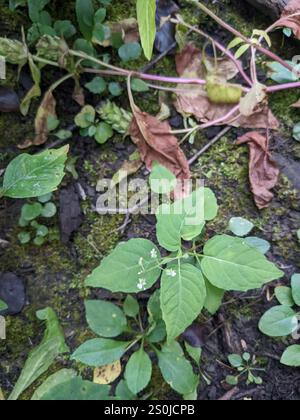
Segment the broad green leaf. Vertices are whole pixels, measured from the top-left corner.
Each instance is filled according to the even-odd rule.
[[[55,216],[57,212],[57,208],[55,204],[51,202],[47,202],[49,203],[46,203],[42,210],[41,216],[45,218],[51,218]]]
[[[61,383],[57,385],[52,388],[42,396],[42,400],[47,401],[92,401],[111,400],[115,398],[109,397],[110,387],[106,385],[100,385],[92,383],[93,382],[83,380],[81,377],[77,377],[69,380],[69,381]]]
[[[86,317],[89,327],[98,335],[109,338],[116,337],[126,330],[127,325],[127,321],[125,316],[123,312],[120,308],[113,304],[109,302],[98,300],[89,301],[85,301]]]
[[[92,0],[76,0],[76,13],[77,19],[81,33],[82,33],[86,40],[91,41],[93,35],[94,25],[94,17],[95,13],[94,9],[93,2]]]
[[[164,379],[170,386],[173,389],[180,394],[185,395],[192,393],[195,389],[198,382],[198,377],[194,373],[191,365],[184,357],[184,356],[170,350],[170,348],[166,348],[164,347],[161,352],[158,353],[159,365],[162,375]]]
[[[292,291],[293,298],[296,304],[296,305],[300,306],[300,274],[294,274],[292,277],[291,281]]]
[[[147,336],[147,340],[152,343],[159,343],[165,340],[167,334],[166,331],[166,327],[165,322],[161,319],[159,320],[154,322],[149,330],[149,332]]]
[[[19,378],[8,400],[17,400],[20,395],[44,373],[45,373],[55,360],[58,355],[63,353],[67,353],[69,350],[65,342],[64,336],[55,312],[51,308],[47,308],[36,313],[39,320],[46,321],[46,331],[43,339],[40,345],[33,350],[29,355]]]
[[[125,380],[121,380],[118,385],[117,384],[115,395],[116,393],[116,397],[122,400],[132,400],[136,399],[136,395],[132,393],[129,389],[127,384]]]
[[[8,307],[6,303],[2,300],[0,298],[0,312],[6,310]]]
[[[32,21],[32,22],[36,23],[40,22],[40,15],[43,10],[45,7],[50,1],[51,0],[28,0],[28,6],[29,16]]]
[[[131,356],[126,366],[125,375],[126,382],[131,392],[137,394],[146,388],[149,383],[151,379],[152,371],[152,364],[151,360],[147,354],[142,347]]]
[[[259,327],[260,331],[267,335],[271,337],[282,337],[287,336],[291,334],[296,331],[298,327],[298,323],[297,314],[290,307],[284,306],[277,306],[272,308],[264,314],[259,323]]]
[[[245,240],[248,245],[252,246],[261,252],[265,255],[270,250],[271,246],[269,242],[263,239],[256,237],[249,237],[245,238]]]
[[[36,155],[22,154],[13,160],[7,167],[4,177],[3,186],[0,190],[0,197],[4,196],[12,198],[24,198],[37,197],[51,192],[57,189],[65,174],[64,172],[64,168],[67,157],[69,146],[65,146],[60,149],[51,149]]]
[[[152,191],[158,194],[167,194],[171,192],[175,189],[177,182],[176,176],[170,171],[165,167],[161,165],[155,161],[152,167],[152,171],[150,177],[150,186]]]
[[[123,309],[126,315],[129,317],[135,318],[138,314],[140,310],[139,304],[137,300],[130,295],[128,295],[125,300],[124,302]]]
[[[95,94],[101,94],[105,92],[107,88],[107,84],[105,80],[101,77],[96,77],[90,82],[85,84],[85,88],[91,92]]]
[[[294,367],[300,367],[300,345],[293,345],[289,347],[288,347],[283,354],[281,359],[281,363],[287,366]]]
[[[162,290],[158,289],[152,294],[148,302],[147,308],[150,320],[158,321],[162,319],[162,314],[160,301],[161,291]]]
[[[300,123],[299,123],[295,124],[295,125],[293,129],[293,137],[296,141],[300,142]]]
[[[141,41],[145,56],[149,60],[151,60],[153,49],[156,33],[156,20],[155,22],[156,14],[156,0],[137,0],[137,16]]]
[[[289,70],[281,64],[277,62],[271,62],[273,63],[268,63],[269,73],[269,77],[274,81],[280,84],[294,82],[296,82],[298,79],[296,71],[293,72]],[[299,71],[300,67],[300,65],[295,63],[295,62],[290,61],[286,61],[286,63],[293,67],[294,69]]]
[[[112,292],[137,293],[151,288],[158,279],[162,271],[158,266],[158,262],[160,258],[160,253],[156,246],[151,241],[143,239],[132,239],[125,243],[120,243],[110,255],[104,259],[99,267],[95,269],[91,275],[86,280],[86,286],[91,287],[99,287],[110,290]]]
[[[117,97],[122,95],[123,91],[121,84],[117,82],[112,82],[110,83],[109,84],[108,89],[111,95]]]
[[[87,105],[81,109],[80,113],[76,115],[75,120],[75,124],[79,127],[84,129],[89,127],[94,123],[96,115],[96,111],[95,110],[92,106],[88,105]]]
[[[216,216],[218,211],[218,207],[216,198],[213,192],[207,188],[199,188],[188,197],[181,200],[177,200],[174,204],[170,205],[165,204],[159,207],[156,217],[157,217],[157,238],[161,246],[171,252],[175,252],[181,249],[181,239],[186,240],[191,240],[200,235],[204,227],[205,221],[213,220]]]
[[[139,92],[148,92],[150,88],[149,87],[147,83],[140,79],[132,79],[131,83],[131,87],[132,91]]]
[[[253,247],[248,245],[243,239],[231,237],[226,235],[220,235],[213,238],[207,242],[204,248],[204,257],[201,263],[201,268],[204,274],[207,278],[214,286],[227,291],[247,291],[253,289],[261,288],[264,284],[282,277],[284,273],[278,269],[274,264],[268,261],[264,255]]]
[[[247,235],[251,232],[254,227],[253,223],[243,218],[239,217],[235,217],[230,220],[229,224],[229,228],[232,233],[237,236],[242,237],[243,237]]]
[[[206,299],[204,305],[205,309],[212,315],[216,314],[216,313],[219,309],[221,307],[225,292],[224,290],[218,288],[213,285],[206,279],[205,278],[206,290]]]
[[[77,372],[71,369],[62,369],[49,377],[43,383],[34,393],[31,399],[31,400],[35,401],[42,400],[45,395],[51,390],[58,385],[68,382],[72,379],[77,377]]]
[[[118,51],[119,55],[119,56],[123,62],[127,62],[133,60],[137,60],[141,55],[141,47],[139,43],[135,42],[133,43],[127,43],[121,46]]]
[[[198,366],[200,364],[202,353],[202,349],[198,347],[193,347],[186,342],[185,341],[185,346],[186,350],[189,355],[195,362]]]
[[[95,139],[99,144],[103,144],[107,142],[113,135],[113,130],[110,125],[104,122],[102,122],[98,124],[96,128]]]
[[[292,289],[288,287],[280,286],[275,288],[275,294],[278,301],[281,305],[292,307],[295,305],[292,294]]]
[[[242,366],[243,364],[243,360],[241,356],[237,354],[232,354],[228,356],[229,364],[230,362],[231,366],[237,368]]]
[[[31,221],[37,218],[41,215],[43,210],[43,206],[39,203],[36,203],[32,204],[26,204],[22,207],[21,214],[21,219],[27,221]]]
[[[100,367],[112,363],[121,358],[126,351],[131,342],[125,342],[106,339],[98,338],[87,341],[83,344],[72,354],[71,359],[78,361],[92,367]]]
[[[163,316],[167,330],[167,336],[169,342],[175,339],[188,328],[198,316],[203,308],[206,297],[206,290],[204,278],[200,270],[190,264],[184,264],[180,263],[169,265],[162,275],[161,286],[161,305]]]
[[[76,34],[76,29],[72,22],[68,20],[59,20],[54,23],[54,29],[58,37],[65,39],[71,38],[72,36]]]

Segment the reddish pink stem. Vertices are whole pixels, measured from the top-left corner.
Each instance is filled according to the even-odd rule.
[[[267,88],[267,92],[270,93],[278,92],[280,91],[297,88],[300,88],[300,81],[296,82],[277,85],[271,86]]]

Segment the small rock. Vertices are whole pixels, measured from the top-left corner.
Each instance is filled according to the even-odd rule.
[[[5,273],[0,275],[0,299],[4,301],[8,307],[8,309],[4,311],[0,312],[0,315],[15,315],[21,312],[25,305],[26,301],[25,287],[24,286],[23,280],[18,277],[13,273]]]

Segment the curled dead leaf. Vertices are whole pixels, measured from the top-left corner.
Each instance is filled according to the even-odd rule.
[[[286,27],[292,29],[293,32],[296,38],[300,40],[300,4],[299,0],[290,0],[286,7],[285,7],[279,20],[277,26],[282,27]]]
[[[57,121],[56,108],[56,101],[53,95],[52,90],[46,92],[37,112],[35,120],[35,136],[34,140],[27,140],[22,144],[17,146],[21,149],[25,149],[31,146],[38,146],[43,144],[48,140],[49,131],[51,131],[51,121],[55,122]]]
[[[255,202],[259,209],[263,209],[268,207],[274,196],[274,195],[271,191],[277,184],[279,176],[279,170],[277,165],[271,156],[269,149],[269,142],[267,136],[263,136],[257,131],[247,133],[239,138],[238,137],[237,145],[247,144],[249,145],[250,151],[249,176],[251,185],[251,189],[253,193]]]
[[[129,128],[129,133],[133,141],[138,146],[142,161],[146,164],[147,169],[151,171],[153,162],[157,161],[171,171],[177,178],[179,180],[183,181],[190,178],[191,176],[187,159],[178,144],[177,138],[171,133],[171,128],[168,122],[161,122],[156,118],[142,111],[135,106],[134,111],[134,116]],[[175,195],[178,199],[184,192],[178,190]]]
[[[82,107],[85,106],[85,100],[84,89],[81,87],[80,82],[78,78],[74,78],[75,84],[72,96],[72,99],[76,102]]]

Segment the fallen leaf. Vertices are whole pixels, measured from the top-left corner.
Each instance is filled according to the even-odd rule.
[[[56,108],[56,101],[53,95],[52,90],[49,90],[45,95],[41,103],[36,115],[35,122],[35,136],[34,140],[27,140],[22,144],[17,147],[21,149],[25,149],[31,146],[38,146],[43,144],[47,141],[50,129],[49,128],[49,124],[50,120],[57,121]]]
[[[120,360],[113,363],[99,368],[94,369],[94,377],[93,382],[100,385],[107,385],[113,383],[120,375],[122,371]]]
[[[260,110],[264,107],[267,100],[267,96],[266,87],[263,85],[257,82],[253,86],[249,92],[241,99],[240,104],[240,111],[242,115],[248,117],[252,115],[256,112]]]
[[[228,114],[232,109],[232,105],[215,103],[210,101],[204,86],[200,85],[184,85],[179,84],[178,87],[182,90],[176,94],[175,106],[178,112],[185,116],[192,115],[201,122],[205,123],[219,119]],[[207,79],[207,74],[213,69],[211,59],[205,58],[206,65],[203,62],[201,52],[194,44],[188,44],[184,50],[176,56],[176,66],[179,76],[186,78],[194,78]],[[254,107],[254,101],[252,98],[251,103],[254,112],[250,115],[240,115],[239,111],[226,122],[222,122],[220,125],[228,124],[235,127],[252,128],[256,129],[260,128],[279,129],[279,123],[269,108],[267,101],[262,101],[259,107]],[[237,74],[237,70],[233,68],[233,64],[228,58],[223,58],[222,61],[218,61],[218,68],[214,70],[214,75],[224,82],[228,81]],[[243,106],[248,105],[249,112],[249,96],[242,99]]]
[[[136,105],[134,108],[134,116],[129,128],[129,133],[133,141],[137,146],[140,152],[141,158],[148,170],[152,171],[152,164],[156,161],[167,168],[176,176],[178,180],[183,181],[189,179],[191,175],[188,162],[183,152],[179,146],[177,139],[171,132],[171,128],[168,122],[162,122],[145,112],[142,112]],[[175,194],[175,198],[178,198],[184,194],[181,183],[178,184],[178,189]]]
[[[290,0],[286,7],[285,7],[279,20],[277,26],[282,27],[286,27],[292,29],[293,32],[296,38],[300,40],[300,4],[299,0]],[[296,14],[299,14],[296,16],[292,16]]]
[[[254,199],[256,204],[259,209],[267,208],[275,195],[271,191],[277,184],[279,176],[279,170],[276,163],[272,158],[269,149],[269,144],[267,136],[263,136],[258,132],[254,132],[247,133],[239,138],[238,137],[237,145],[247,144],[249,145],[250,151],[249,176],[251,185],[251,189],[254,195]]]
[[[20,107],[20,103],[19,98],[15,91],[12,89],[4,87],[0,87],[0,112],[14,112],[18,111]]]
[[[295,103],[291,105],[291,106],[295,108],[300,108],[300,99]]]
[[[72,95],[72,99],[76,102],[82,107],[85,106],[85,100],[84,89],[81,87],[80,82],[78,78],[74,78],[75,83],[74,90]]]
[[[122,166],[118,171],[113,177],[112,179],[114,186],[118,185],[120,183],[126,178],[131,175],[135,174],[142,166],[143,165],[139,153],[135,153],[130,156],[128,160],[124,162]]]

